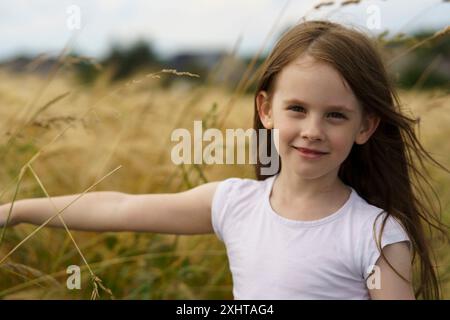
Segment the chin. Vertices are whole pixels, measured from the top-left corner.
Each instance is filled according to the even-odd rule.
[[[326,174],[326,172],[322,170],[318,170],[318,168],[307,168],[303,166],[299,166],[298,164],[294,167],[289,169],[289,172],[292,172],[304,179],[316,179]]]

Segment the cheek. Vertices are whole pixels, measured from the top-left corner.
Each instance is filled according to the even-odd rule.
[[[347,131],[341,131],[339,132],[335,132],[330,134],[329,137],[332,147],[335,151],[336,152],[342,155],[348,155],[354,143],[354,136],[353,132]]]
[[[281,151],[281,153],[284,153],[285,149],[288,148],[298,134],[298,130],[296,130],[295,125],[295,123],[289,123],[291,122],[286,119],[285,119],[278,121],[279,139]]]

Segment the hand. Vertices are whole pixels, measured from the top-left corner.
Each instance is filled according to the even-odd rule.
[[[11,204],[12,203],[8,203],[6,204],[0,205],[0,228],[5,226],[8,216]],[[14,226],[14,225],[18,224],[18,220],[17,222],[15,218],[14,220],[12,215],[9,220],[8,223],[8,227]]]

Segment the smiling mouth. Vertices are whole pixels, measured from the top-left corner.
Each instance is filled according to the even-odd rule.
[[[324,155],[330,153],[328,152],[324,152],[316,150],[309,149],[305,148],[292,146],[294,148],[304,154],[317,155]]]

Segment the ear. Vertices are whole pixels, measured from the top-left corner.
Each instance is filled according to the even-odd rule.
[[[367,142],[373,133],[374,133],[378,126],[380,121],[380,118],[374,114],[370,114],[363,116],[363,118],[361,126],[359,131],[355,139],[355,143],[359,144],[363,144]]]
[[[256,102],[258,114],[262,123],[266,129],[272,129],[273,127],[272,110],[268,93],[265,91],[260,91],[257,96],[256,98]]]

